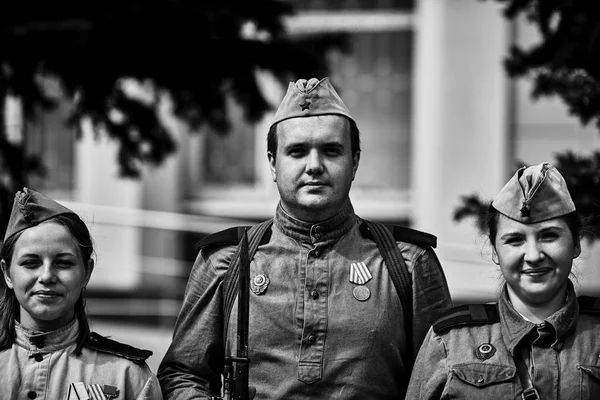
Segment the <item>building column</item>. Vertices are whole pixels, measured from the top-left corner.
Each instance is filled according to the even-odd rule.
[[[414,124],[412,148],[412,214],[414,227],[435,234],[438,238],[438,254],[444,267],[453,294],[465,295],[465,288],[479,288],[487,293],[497,286],[494,265],[481,254],[482,237],[473,224],[466,222],[457,223],[453,221],[453,212],[460,203],[460,196],[475,193],[489,199],[498,192],[507,180],[509,151],[507,107],[508,101],[508,80],[503,69],[502,60],[508,48],[509,28],[497,4],[467,0],[440,1],[436,0],[419,0],[416,13],[413,118]]]

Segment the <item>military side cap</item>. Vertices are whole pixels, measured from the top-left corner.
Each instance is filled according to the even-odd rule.
[[[557,169],[548,163],[542,163],[538,165],[520,168],[499,193],[492,203],[493,207],[501,213],[512,219],[526,224],[539,222],[565,215],[576,210],[564,179]]]
[[[316,77],[309,80],[301,79],[295,82],[290,82],[288,88],[287,92],[278,109],[272,122],[271,127],[280,122],[288,119],[322,115],[341,115],[355,122],[346,106],[330,82],[327,77],[319,81]]]
[[[23,190],[16,193],[13,205],[4,239],[5,241],[12,236],[26,229],[37,225],[45,221],[58,215],[67,214],[76,214],[71,210],[63,206],[51,199],[35,191],[25,187]]]

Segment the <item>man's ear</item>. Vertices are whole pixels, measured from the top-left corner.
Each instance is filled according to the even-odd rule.
[[[353,166],[352,171],[353,169],[352,176],[352,180],[354,180],[359,165],[360,157],[360,151],[357,151],[353,157]]]
[[[8,267],[4,259],[0,260],[0,267],[2,271],[6,284],[9,289],[13,290],[13,284],[11,279],[8,273]]]
[[[271,152],[268,152],[267,154],[269,162],[269,165],[273,181],[273,182],[277,182],[276,173],[276,159],[275,155]]]

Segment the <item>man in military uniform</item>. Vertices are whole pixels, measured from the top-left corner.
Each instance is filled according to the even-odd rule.
[[[268,156],[271,172],[281,196],[271,225],[262,233],[250,265],[249,357],[250,361],[249,383],[256,389],[256,399],[403,399],[414,357],[431,323],[452,305],[446,280],[433,249],[435,236],[399,227],[389,229],[357,217],[349,198],[349,192],[359,165],[360,145],[358,128],[349,111],[327,78],[320,80],[312,79],[290,83],[287,93],[277,111],[268,136]],[[227,312],[227,272],[236,257],[237,237],[217,233],[200,244],[201,249],[190,276],[172,343],[157,372],[166,399],[210,398],[221,394],[221,376],[227,343],[236,343],[237,309]]]

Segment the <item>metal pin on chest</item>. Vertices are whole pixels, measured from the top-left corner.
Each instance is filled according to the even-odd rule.
[[[254,294],[259,295],[263,294],[266,290],[270,282],[270,280],[266,274],[260,274],[252,278],[250,282],[250,286],[251,290]]]
[[[479,360],[484,361],[490,358],[495,354],[496,350],[494,346],[492,344],[488,343],[484,343],[477,347],[475,351],[475,355]]]

